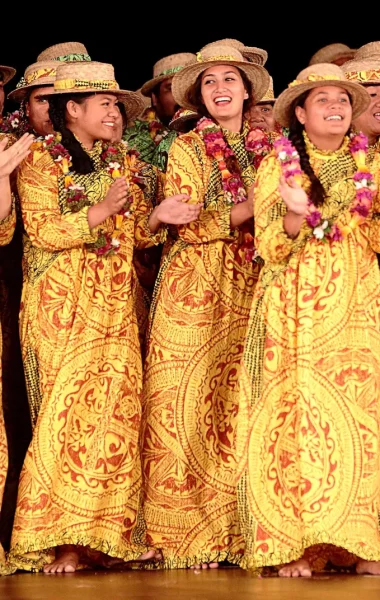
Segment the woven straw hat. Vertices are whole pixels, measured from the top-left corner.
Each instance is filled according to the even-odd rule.
[[[15,90],[14,90],[8,94],[8,98],[14,101],[21,103],[25,98],[29,90],[32,88],[44,86],[53,86],[55,79],[57,65],[57,61],[40,61],[27,67],[23,78],[18,83]]]
[[[185,66],[196,61],[196,55],[191,53],[178,53],[163,58],[156,62],[153,68],[153,78],[144,84],[141,89],[141,93],[145,96],[150,96],[155,87],[164,80],[173,76]]]
[[[363,60],[375,58],[380,58],[380,44],[379,40],[374,42],[371,42],[364,45],[359,48],[355,53],[354,60]]]
[[[263,97],[269,85],[270,81],[268,72],[261,66],[255,63],[251,63],[246,61],[240,51],[231,46],[215,45],[212,44],[205,47],[197,56],[197,62],[186,67],[176,74],[173,79],[172,88],[173,95],[176,101],[181,107],[197,111],[197,107],[192,104],[187,95],[190,87],[195,83],[199,75],[210,67],[217,65],[223,65],[230,64],[238,68],[245,73],[252,85],[254,93],[254,99],[257,103]]]
[[[380,85],[380,54],[378,58],[359,59],[355,58],[354,60],[346,62],[342,67],[347,80],[357,82],[363,85]]]
[[[0,73],[2,73],[3,77],[3,85],[4,85],[10,81],[14,76],[16,72],[14,68],[7,66],[0,65]]]
[[[265,94],[261,100],[256,104],[265,104],[272,103],[274,104],[276,100],[274,93],[274,88],[273,79],[274,78],[270,77],[270,84]]]
[[[288,88],[280,94],[274,105],[274,118],[282,126],[289,126],[291,115],[293,102],[305,92],[314,88],[324,86],[337,86],[343,88],[349,93],[352,103],[352,118],[353,120],[366,110],[370,102],[370,96],[362,86],[355,82],[347,80],[342,69],[336,65],[328,63],[323,64],[316,64],[305,69],[299,73],[296,80],[289,84]]]
[[[335,60],[346,57],[348,61],[349,60],[354,57],[356,50],[352,49],[348,46],[344,44],[340,43],[335,43],[325,46],[316,52],[310,59],[309,66],[316,64],[323,63],[333,63]]]
[[[90,92],[97,93],[109,93],[118,97],[118,100],[123,103],[126,109],[127,116],[129,120],[137,117],[144,111],[144,102],[139,94],[135,92],[127,90],[121,90],[115,79],[114,68],[111,64],[96,62],[79,61],[77,62],[63,62],[58,64],[54,84],[54,95],[59,94],[65,94],[86,93]]]
[[[18,83],[15,90],[8,95],[9,99],[20,103],[24,100],[30,88],[50,85],[54,84],[57,65],[57,61],[63,62],[72,61],[89,61],[91,60],[84,45],[78,42],[69,42],[59,44],[49,47],[37,56],[37,62],[27,67],[23,77]]]
[[[240,51],[243,56],[248,62],[252,62],[259,65],[264,66],[267,60],[268,56],[267,52],[261,48],[245,46],[243,43],[235,39],[225,38],[208,44],[200,50],[201,54],[207,48],[218,46],[230,46]]]
[[[169,128],[176,131],[181,132],[183,128],[184,124],[190,121],[194,121],[194,126],[196,121],[202,117],[198,113],[192,110],[180,108],[174,115],[172,119],[169,124]]]
[[[37,62],[44,61],[56,60],[64,62],[91,61],[91,59],[86,48],[82,43],[76,42],[66,42],[50,46],[38,55]]]

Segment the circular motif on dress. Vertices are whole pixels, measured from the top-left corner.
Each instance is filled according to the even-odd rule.
[[[262,398],[254,408],[253,423],[248,452],[249,494],[250,509],[260,527],[280,542],[291,545],[298,541],[308,530],[337,532],[350,513],[358,495],[363,463],[359,426],[355,421],[353,407],[325,376],[299,363],[297,367],[297,388],[291,378],[294,365],[279,373],[264,388]]]
[[[237,319],[236,321],[221,328],[196,352],[186,366],[178,389],[176,407],[176,425],[182,450],[185,454],[187,462],[196,474],[205,482],[221,491],[232,494],[236,493],[236,431],[239,402],[239,374],[247,323],[246,319]]]
[[[41,410],[33,442],[40,474],[46,486],[54,491],[56,504],[75,503],[75,496],[85,494],[90,498],[113,497],[112,505],[122,505],[139,478],[140,473],[138,443],[140,420],[141,371],[138,345],[121,338],[117,344],[113,338],[106,340],[101,339],[86,343],[84,348],[77,348],[65,358],[49,397]]]

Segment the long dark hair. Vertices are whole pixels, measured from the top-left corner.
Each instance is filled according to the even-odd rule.
[[[90,97],[94,95],[94,92],[88,93],[61,94],[54,96],[49,96],[49,114],[53,127],[54,131],[61,133],[62,137],[61,142],[69,152],[72,158],[72,162],[73,170],[80,174],[86,174],[91,173],[94,169],[93,162],[88,154],[84,150],[72,132],[66,125],[66,108],[68,101],[73,100],[78,104],[82,104]]]
[[[205,105],[202,100],[201,87],[202,82],[202,78],[203,72],[198,77],[196,81],[188,90],[186,94],[186,98],[192,105],[196,107],[197,111],[200,115],[205,116],[211,118],[211,116],[208,112]],[[251,109],[255,102],[252,84],[246,75],[242,70],[238,69],[243,81],[244,86],[248,94],[248,99],[244,100],[243,107],[243,114],[247,113]]]
[[[307,91],[294,101],[293,105],[291,107],[291,116],[289,130],[289,138],[299,154],[301,168],[309,178],[311,183],[309,194],[310,199],[315,206],[321,206],[326,198],[326,193],[324,188],[318,177],[316,175],[310,163],[309,156],[306,149],[305,141],[303,135],[304,127],[296,117],[295,110],[297,106],[303,107],[310,91]]]

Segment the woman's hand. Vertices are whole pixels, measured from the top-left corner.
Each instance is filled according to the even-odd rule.
[[[291,239],[295,239],[299,234],[302,224],[309,209],[309,200],[304,189],[294,182],[288,183],[286,182],[284,177],[282,177],[279,186],[279,191],[287,208],[287,213],[284,217],[284,229],[286,233]]]
[[[34,135],[26,133],[17,141],[13,145],[6,149],[9,140],[6,136],[0,143],[0,179],[8,177],[14,170],[26,157],[30,152],[30,147],[34,140]]]
[[[282,198],[287,207],[288,211],[296,215],[300,216],[305,217],[309,206],[309,201],[306,193],[303,188],[294,182],[288,183],[286,182],[284,177],[280,178],[279,190]]]
[[[162,201],[152,212],[149,219],[149,227],[152,233],[156,232],[162,223],[178,225],[190,223],[198,219],[202,205],[200,204],[192,204],[185,202],[191,198],[185,194],[177,194]]]
[[[123,207],[127,200],[128,196],[129,185],[125,177],[119,177],[111,185],[103,201],[94,206],[90,207],[88,211],[88,220],[90,229],[92,229],[105,221],[109,217],[119,213]]]

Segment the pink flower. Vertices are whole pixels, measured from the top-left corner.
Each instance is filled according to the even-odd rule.
[[[322,215],[321,214],[317,209],[310,214],[306,216],[306,221],[308,225],[312,228],[313,228],[317,227],[320,223],[322,219]]]

